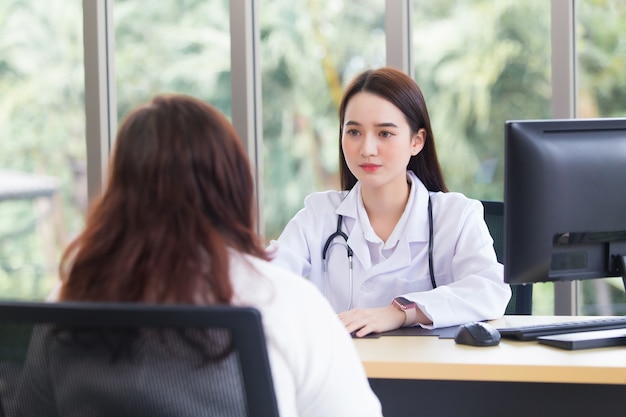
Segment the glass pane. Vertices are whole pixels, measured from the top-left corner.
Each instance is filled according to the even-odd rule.
[[[415,62],[415,79],[422,88],[427,100],[437,142],[439,155],[449,188],[477,199],[503,200],[503,187],[504,121],[513,119],[546,118],[551,116],[550,25],[550,3],[542,0],[519,2],[495,2],[491,0],[415,2],[413,37]]]
[[[147,2],[139,0],[117,0],[114,5],[116,74],[117,84],[118,117],[121,118],[136,106],[149,100],[155,95],[163,93],[179,93],[192,95],[213,104],[229,117],[231,113],[230,54],[229,0],[160,0],[156,2]]]
[[[506,120],[544,118],[551,118],[551,89],[550,2],[544,0],[514,1],[471,0],[414,1],[414,30],[413,34],[415,79],[422,89],[428,104],[439,156],[449,189],[477,199],[502,201],[504,192],[504,124]],[[553,314],[552,284],[536,284],[533,289],[533,314]]]
[[[332,0],[275,0],[260,3],[261,52],[264,141],[264,222],[265,234],[268,239],[276,238],[290,218],[302,207],[304,197],[313,191],[339,188],[338,167],[338,107],[344,87],[357,73],[367,68],[385,66],[384,0],[365,0],[357,3]]]
[[[616,117],[626,117],[626,41],[623,35],[626,30],[626,3],[622,0],[579,0],[576,5],[576,40],[578,88],[577,95],[577,110],[579,118]],[[580,298],[579,313],[586,315],[626,315],[626,295],[624,289],[625,284],[620,277],[606,279],[582,281],[579,286]]]
[[[83,224],[86,203],[85,163],[86,157],[85,134],[82,5],[81,0],[15,0],[0,2],[0,297],[4,299],[20,299],[39,300],[45,298],[57,281],[57,268],[60,252]]]

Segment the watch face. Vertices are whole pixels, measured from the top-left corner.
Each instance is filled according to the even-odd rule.
[[[410,308],[414,308],[417,304],[403,297],[395,297],[393,301],[395,305],[399,308],[403,310]]]

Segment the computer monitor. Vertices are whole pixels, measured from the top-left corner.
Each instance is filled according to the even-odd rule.
[[[624,265],[626,254],[626,119],[562,119],[506,121],[505,126],[505,190],[504,261],[505,281],[511,284],[589,279],[622,276],[626,287]]]

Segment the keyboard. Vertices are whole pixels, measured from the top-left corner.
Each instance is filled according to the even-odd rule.
[[[626,329],[626,316],[620,316],[616,317],[588,318],[579,320],[564,322],[535,324],[512,327],[507,327],[497,328],[503,338],[516,339],[524,341],[534,340],[541,336],[574,333],[602,330],[619,329]]]

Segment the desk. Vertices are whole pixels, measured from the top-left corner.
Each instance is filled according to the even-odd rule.
[[[417,415],[428,416],[541,416],[622,416],[626,407],[626,347],[617,347],[571,351],[540,345],[536,342],[522,342],[505,339],[496,347],[474,347],[455,344],[454,340],[423,336],[387,336],[376,339],[355,339],[355,343],[374,391],[379,395],[386,417]],[[577,317],[508,316],[490,323],[497,327],[519,326],[528,323],[578,319]]]

